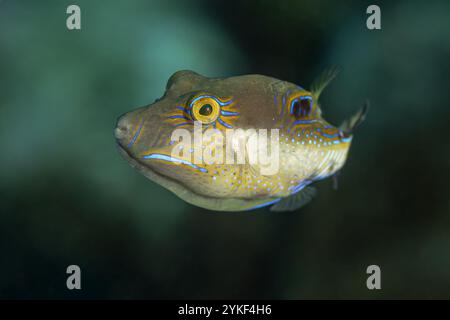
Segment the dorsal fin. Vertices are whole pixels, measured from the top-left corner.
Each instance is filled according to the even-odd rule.
[[[330,68],[323,71],[313,82],[311,86],[311,91],[315,99],[318,100],[322,92],[327,85],[338,75],[339,71],[338,67],[334,67]]]

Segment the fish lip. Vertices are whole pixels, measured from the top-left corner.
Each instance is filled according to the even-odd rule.
[[[134,158],[127,149],[127,148],[123,146],[119,141],[116,142],[116,147],[118,148],[119,152],[124,159],[134,168],[138,166],[142,166],[156,174],[162,176],[164,176],[156,172],[149,166],[145,163],[142,162],[137,159]]]
[[[191,192],[195,192],[183,184],[176,180],[160,173],[155,171],[152,167],[148,165],[148,163],[143,162],[138,159],[134,158],[126,148],[118,142],[116,146],[120,154],[128,163],[131,167],[139,172],[144,176],[154,182],[172,191],[171,188],[167,188],[166,183],[163,184],[155,180],[155,177],[161,180],[166,181],[171,184],[173,184],[187,188]]]
[[[133,158],[126,148],[119,143],[116,144],[116,145],[121,155],[129,164],[132,168],[137,170],[147,178],[154,182],[171,191],[178,195],[180,197],[168,184],[174,184],[178,186],[181,186],[197,197],[201,198],[210,199],[216,199],[218,198],[204,196],[197,193],[190,188],[184,184],[172,178],[157,172],[146,163],[142,162],[137,159]],[[165,183],[161,183],[161,181],[155,181],[154,177],[161,179]],[[182,199],[188,202],[186,199]],[[144,171],[148,170],[149,172]]]
[[[138,169],[140,172],[144,167],[146,170],[150,170],[153,174],[158,176],[162,178],[170,180],[180,185],[181,185],[181,183],[167,176],[157,172],[150,166],[145,162],[141,161],[138,159],[133,157],[127,149],[128,148],[124,147],[119,141],[116,144],[116,145],[122,157],[129,163],[131,167]]]

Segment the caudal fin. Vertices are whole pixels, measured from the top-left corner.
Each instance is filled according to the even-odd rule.
[[[346,120],[340,125],[339,129],[347,136],[351,135],[354,131],[365,119],[367,114],[370,107],[369,101],[367,99],[366,101],[362,108],[355,114],[350,118]]]

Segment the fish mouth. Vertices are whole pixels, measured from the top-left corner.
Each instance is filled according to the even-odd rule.
[[[139,159],[135,158],[128,149],[123,146],[119,141],[116,145],[122,157],[128,162],[130,166],[136,169],[145,176],[151,180],[155,181],[161,184],[170,190],[172,190],[164,185],[166,184],[159,181],[162,179],[170,181],[170,184],[182,185],[183,187],[188,189],[192,192],[189,187],[174,179],[158,172],[147,162],[140,159],[146,160],[150,159],[166,161],[170,163],[175,163],[184,164],[195,168],[203,172],[207,172],[207,169],[198,166],[182,159],[180,159],[161,153],[151,153],[146,155]]]
[[[187,186],[180,182],[165,175],[159,173],[154,170],[149,164],[142,161],[133,157],[127,149],[123,147],[120,143],[117,143],[117,147],[121,155],[128,163],[131,167],[135,169],[143,175],[149,179],[167,189],[175,194],[185,201],[192,204],[192,205],[196,205],[193,199],[216,199],[209,197],[203,196],[197,193],[192,190]],[[164,158],[169,156],[162,154],[158,154]],[[215,210],[217,208],[208,208],[211,210]],[[159,155],[154,153],[153,155]]]
[[[148,163],[141,161],[137,159],[130,153],[128,149],[123,146],[120,142],[117,142],[116,144],[120,154],[129,164],[132,167],[136,169],[140,172],[145,176],[149,177],[152,181],[153,179],[154,181],[153,176],[156,176],[160,178],[169,179],[173,181],[175,183],[179,184],[179,182],[172,179],[155,171]],[[148,176],[147,172],[150,172],[151,177]],[[165,155],[161,154],[159,155],[163,156]]]
[[[205,196],[197,193],[182,183],[167,176],[157,172],[147,164],[134,158],[123,146],[117,143],[117,147],[123,158],[128,162],[131,167],[135,169],[149,179],[172,192],[180,198],[190,204],[196,206],[200,206],[206,209],[214,211],[225,211],[229,212],[234,211],[243,211],[251,209],[262,202],[267,203],[266,199],[261,199],[257,201],[248,199],[236,198],[230,198],[228,199]]]

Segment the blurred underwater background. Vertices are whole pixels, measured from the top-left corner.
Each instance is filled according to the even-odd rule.
[[[321,298],[450,298],[449,118],[450,114],[450,1],[410,1],[380,2],[382,30],[366,29],[368,1],[221,1],[94,1],[80,0],[82,30],[70,31],[66,28],[66,8],[73,2],[2,0],[0,10],[0,298],[49,298],[53,299],[250,298],[298,299]],[[253,73],[264,74],[308,87],[323,70],[337,65],[342,71],[320,97],[325,119],[337,125],[369,99],[372,107],[365,122],[355,133],[350,155],[340,177],[338,191],[333,190],[330,179],[317,184],[319,193],[310,204],[294,213],[275,213],[266,208],[244,213],[213,212],[189,205],[129,167],[117,151],[112,131],[118,116],[132,109],[149,104],[162,95],[169,76],[177,70],[190,69],[209,77],[224,77]],[[82,291],[66,289],[66,266],[78,264],[82,271]],[[382,290],[366,289],[366,267],[373,264],[381,266]]]

